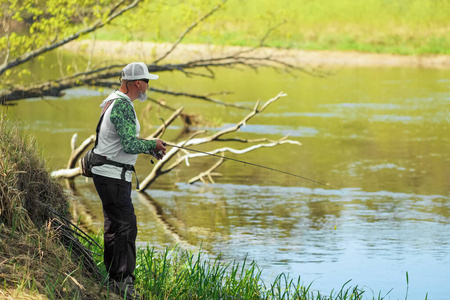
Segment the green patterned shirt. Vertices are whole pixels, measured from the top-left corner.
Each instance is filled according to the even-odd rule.
[[[117,99],[111,111],[110,118],[111,123],[114,124],[121,143],[125,152],[131,154],[148,153],[156,148],[156,140],[143,140],[136,137],[136,118],[134,110],[132,106],[126,100],[122,99]]]

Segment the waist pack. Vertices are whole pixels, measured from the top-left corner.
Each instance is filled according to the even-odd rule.
[[[92,149],[88,151],[87,151],[84,156],[80,159],[81,165],[82,175],[86,177],[92,177],[92,167],[96,166],[100,166],[104,164],[107,160],[105,156],[98,155],[94,153],[93,149]]]
[[[94,153],[94,148],[86,152],[84,156],[80,159],[82,175],[86,177],[92,177],[92,167],[97,166],[101,166],[105,164],[111,165],[122,168],[121,179],[125,180],[126,171],[131,171],[136,173],[135,169],[133,165],[126,164],[110,160],[109,160],[104,156]],[[137,189],[139,189],[139,182],[136,175]]]

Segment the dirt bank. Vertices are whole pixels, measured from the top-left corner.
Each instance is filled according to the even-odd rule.
[[[320,51],[292,50],[268,48],[262,48],[257,50],[258,55],[270,55],[288,63],[298,66],[337,66],[341,67],[345,66],[366,67],[406,67],[421,68],[450,69],[450,55],[422,55],[408,56],[388,54],[363,53],[354,51],[342,52],[344,51]],[[158,44],[147,42],[130,42],[81,40],[72,42],[64,46],[64,49],[73,52],[87,54],[92,54],[97,57],[101,57],[108,60],[121,58],[125,61],[136,60],[141,60],[150,63],[162,55],[170,49],[172,45],[166,43]],[[247,48],[232,46],[222,46],[198,44],[181,44],[166,58],[166,62],[175,62],[187,59],[199,59],[214,56],[233,53]]]

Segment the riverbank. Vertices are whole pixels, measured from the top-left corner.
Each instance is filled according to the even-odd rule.
[[[103,299],[109,295],[101,285],[102,276],[90,253],[78,240],[78,236],[86,239],[86,235],[78,231],[70,221],[69,200],[61,185],[51,178],[46,169],[44,160],[40,157],[37,142],[29,133],[22,133],[17,124],[9,121],[4,115],[0,115],[0,170],[0,248],[0,298],[5,299]]]
[[[381,67],[386,68],[397,67],[440,69],[450,69],[450,55],[405,55],[370,53],[351,51],[320,51],[272,48],[257,48],[253,54],[259,56],[271,56],[283,62],[300,67]],[[166,43],[157,43],[133,41],[134,42],[80,40],[71,42],[62,48],[73,53],[98,57],[109,60],[118,59],[127,62],[131,60],[140,60],[151,63],[171,49],[172,44]],[[210,57],[227,55],[251,49],[247,47],[210,45],[206,44],[179,44],[175,50],[166,58],[166,62],[176,63],[181,61],[202,59]]]

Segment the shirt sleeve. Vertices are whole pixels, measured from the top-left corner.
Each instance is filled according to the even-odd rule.
[[[148,153],[156,148],[156,140],[143,140],[136,137],[136,119],[135,113],[133,107],[124,100],[119,99],[115,101],[115,102],[112,108],[110,116],[111,123],[113,123],[115,127],[121,142],[123,148],[126,153],[131,154]]]

